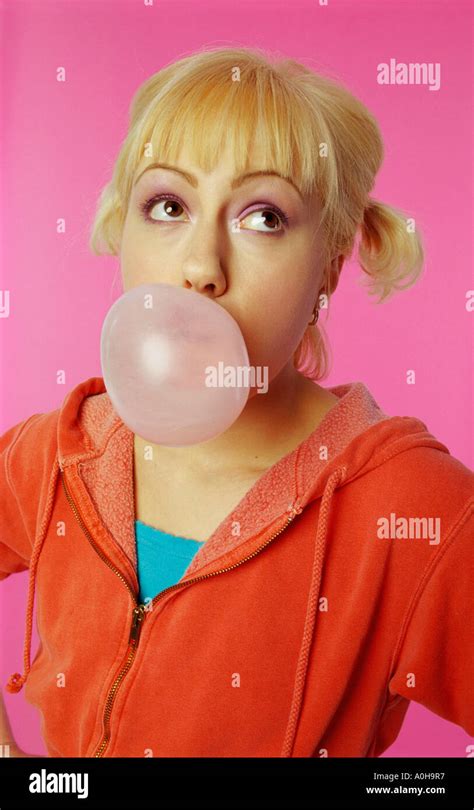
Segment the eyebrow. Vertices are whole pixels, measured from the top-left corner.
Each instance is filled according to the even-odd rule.
[[[272,170],[260,170],[243,174],[233,180],[231,187],[233,190],[242,185],[245,181],[254,177],[263,176],[275,176],[280,178],[291,185],[296,191],[301,199],[303,200],[300,190],[292,180]],[[180,174],[195,188],[198,186],[198,179],[192,174],[177,167],[162,163],[151,163],[137,177],[133,184],[136,185],[142,176],[148,171],[159,168],[168,170]]]

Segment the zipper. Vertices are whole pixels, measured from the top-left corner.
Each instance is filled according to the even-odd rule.
[[[96,552],[112,571],[117,575],[127,588],[130,593],[135,604],[138,605],[134,591],[127,580],[119,570],[113,565],[109,559],[96,544],[92,536],[83,521],[71,496],[65,484],[64,475],[62,468],[60,468],[61,478],[66,497],[77,520],[83,531],[87,537],[90,543]]]
[[[297,515],[303,511],[302,506],[292,507],[291,513],[282,527],[249,555],[231,566],[172,585],[157,594],[147,605],[138,603],[135,591],[123,575],[97,545],[84,523],[66,486],[62,468],[60,468],[62,483],[66,497],[79,524],[94,549],[101,558],[125,585],[131,596],[134,604],[126,657],[123,665],[113,682],[106,699],[103,716],[104,734],[92,757],[97,758],[103,757],[105,751],[109,744],[111,735],[110,720],[114,702],[118,690],[131,667],[135,657],[140,637],[141,629],[146,613],[152,611],[156,603],[168,593],[217,575],[233,570],[257,555],[263,550],[287,528]]]

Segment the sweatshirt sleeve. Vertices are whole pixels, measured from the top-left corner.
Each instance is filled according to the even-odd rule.
[[[445,541],[429,564],[410,606],[401,635],[389,684],[389,692],[417,702],[443,718],[460,726],[470,735],[474,735],[474,702],[472,696],[472,687],[474,683],[474,495],[466,504],[448,532]]]
[[[13,426],[0,437],[0,580],[4,579],[11,574],[28,569],[33,545],[33,538],[29,536],[23,513],[15,491],[15,488],[11,473],[11,456],[19,440],[36,414]]]

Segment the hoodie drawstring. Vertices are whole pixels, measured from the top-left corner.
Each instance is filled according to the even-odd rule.
[[[315,544],[313,565],[302,640],[297,664],[293,694],[284,741],[280,757],[291,757],[301,708],[310,650],[311,648],[318,604],[329,518],[331,503],[334,492],[338,485],[344,480],[346,473],[346,467],[338,467],[328,478],[325,485],[321,501]]]
[[[11,675],[5,687],[8,692],[13,693],[18,693],[23,687],[28,677],[30,669],[31,639],[32,635],[33,613],[36,579],[37,564],[43,543],[46,536],[52,512],[52,507],[56,489],[59,466],[55,463],[49,486],[46,507],[44,511],[42,524],[34,543],[30,563],[26,618],[26,629],[24,641],[24,675],[17,672]]]

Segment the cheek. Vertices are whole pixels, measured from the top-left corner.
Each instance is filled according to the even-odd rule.
[[[274,325],[285,338],[290,341],[304,329],[304,322],[315,301],[317,293],[318,275],[314,266],[310,266],[308,262],[298,262],[294,257],[282,265],[280,261],[271,265],[257,280],[253,279],[247,286],[246,294],[249,310],[255,315],[258,310],[268,326]]]
[[[152,255],[147,248],[146,240],[135,225],[127,219],[125,222],[123,230],[120,254],[121,271],[125,291],[142,283],[149,279],[152,268]]]
[[[128,215],[124,224],[122,235],[120,255],[121,270],[124,281],[124,285],[127,288],[131,286],[131,278],[133,275],[133,269],[136,264],[136,260],[134,248],[137,244],[133,237],[133,229],[130,224]]]
[[[304,333],[307,324],[308,298],[304,290],[287,285],[286,292],[274,286],[267,290],[260,288],[260,293],[248,297],[237,318],[248,350],[251,365],[269,367],[271,378],[286,363],[296,349]]]

